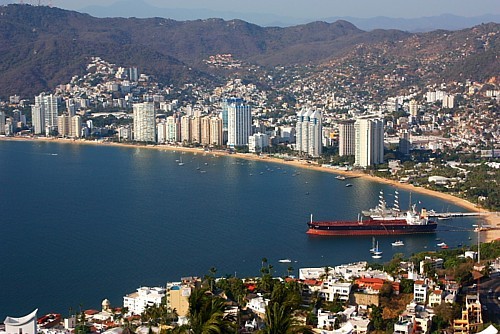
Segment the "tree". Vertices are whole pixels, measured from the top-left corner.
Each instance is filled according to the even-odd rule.
[[[374,329],[379,330],[383,330],[385,329],[385,325],[384,320],[382,317],[382,313],[383,313],[382,307],[374,306],[376,305],[371,305],[372,310],[371,315],[371,321],[370,323]]]
[[[181,326],[179,330],[182,333],[192,333],[196,334],[213,333],[236,333],[236,325],[234,322],[234,317],[229,314],[225,314],[227,307],[225,301],[221,298],[213,295],[206,289],[194,289],[191,293],[189,300],[188,316],[189,324],[184,326]]]
[[[284,305],[280,305],[279,303],[270,303],[266,309],[265,317],[264,321],[265,325],[265,328],[257,332],[263,334],[290,334],[297,333],[308,334],[313,332],[309,327],[298,324],[297,320],[291,314]]]

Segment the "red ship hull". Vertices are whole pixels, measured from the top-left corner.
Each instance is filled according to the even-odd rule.
[[[385,235],[401,235],[408,234],[433,233],[438,225],[434,222],[428,222],[427,224],[417,225],[408,224],[405,220],[397,219],[393,220],[370,220],[359,222],[334,221],[320,222],[308,222],[309,230],[308,228],[307,234],[325,236],[362,236]]]

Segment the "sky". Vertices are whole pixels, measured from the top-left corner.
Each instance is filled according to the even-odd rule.
[[[468,17],[490,14],[500,14],[500,0],[366,0],[242,0],[144,0],[152,6],[167,8],[198,9],[209,8],[213,10],[232,12],[240,12],[269,14],[292,17],[306,17],[316,19],[335,16],[339,17],[346,16],[364,18],[382,16],[397,18],[414,18],[428,16],[437,16],[441,14],[451,14]],[[77,10],[93,5],[106,6],[113,4],[119,0],[40,0],[47,5],[51,1],[54,6],[66,9]],[[24,2],[35,3],[39,0],[24,0]]]

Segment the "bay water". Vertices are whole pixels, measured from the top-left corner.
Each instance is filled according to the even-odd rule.
[[[267,258],[277,276],[284,276],[291,265],[296,275],[299,267],[323,267],[358,261],[388,261],[397,252],[409,256],[416,252],[436,249],[437,239],[445,241],[450,247],[474,243],[477,235],[471,230],[476,218],[458,218],[439,224],[436,234],[377,237],[384,257],[380,260],[370,258],[371,237],[312,237],[305,233],[311,212],[317,220],[356,219],[359,211],[377,206],[379,190],[385,191],[387,201],[391,204],[394,187],[360,178],[348,180],[354,185],[348,188],[332,174],[263,161],[244,160],[231,156],[218,157],[200,152],[196,154],[105,145],[77,145],[36,141],[0,141],[0,320],[7,316],[22,316],[39,307],[39,314],[58,312],[66,316],[70,309],[89,308],[100,309],[102,299],[109,298],[113,307],[122,306],[123,296],[142,286],[164,286],[167,281],[179,281],[182,276],[205,276],[211,267],[217,268],[217,276],[234,275],[244,277],[259,275],[262,258]],[[460,207],[436,198],[414,193],[410,197],[418,206],[445,212],[466,211]],[[410,193],[399,189],[401,208],[408,208]],[[405,247],[390,247],[395,238],[403,240]],[[291,263],[277,262],[283,258],[291,259]]]

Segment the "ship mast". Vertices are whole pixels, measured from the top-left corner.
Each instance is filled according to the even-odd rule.
[[[394,211],[399,213],[400,211],[399,200],[399,196],[398,198],[399,193],[396,189],[395,191],[394,202]]]

